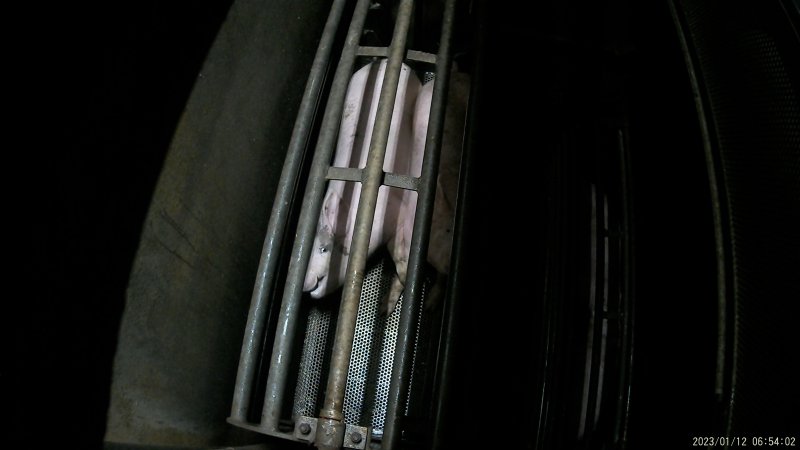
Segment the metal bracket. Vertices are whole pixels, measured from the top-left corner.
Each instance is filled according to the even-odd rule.
[[[437,55],[433,54],[409,49],[406,53],[406,60],[419,62],[434,65],[436,64]],[[388,58],[389,49],[386,47],[359,46],[357,52],[358,56]]]
[[[385,173],[384,176],[383,185],[409,190],[418,191],[420,183],[420,179],[410,176],[391,173]]]
[[[347,448],[363,450],[367,448],[371,440],[371,427],[364,427],[347,424],[345,429],[345,433],[343,447]]]
[[[361,182],[363,177],[363,169],[353,168],[347,168],[331,166],[329,167],[326,175],[326,179],[331,180],[339,180],[346,181]]]
[[[317,418],[312,417],[300,416],[295,424],[294,433],[295,439],[303,441],[314,442],[317,428]]]

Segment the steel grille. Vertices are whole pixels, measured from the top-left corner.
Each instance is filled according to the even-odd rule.
[[[331,324],[332,310],[314,305],[309,312],[300,364],[300,368],[293,405],[292,416],[295,420],[300,416],[313,416],[320,407],[321,398],[319,394],[323,371],[327,364],[326,359],[333,341],[333,333],[335,329],[335,324]]]
[[[430,340],[433,318],[423,315],[422,301],[431,280],[425,275],[427,238],[432,222],[448,84],[440,83],[432,90],[431,110],[420,176],[383,173],[382,166],[390,131],[392,104],[397,93],[405,59],[435,66],[435,76],[449,80],[456,0],[445,1],[438,50],[435,56],[407,48],[414,9],[413,0],[400,1],[389,47],[373,47],[360,45],[372,2],[365,0],[356,1],[318,128],[314,128],[324,80],[331,66],[331,51],[347,2],[335,0],[315,58],[283,169],[265,239],[244,336],[229,423],[276,437],[315,443],[318,447],[331,448],[355,444],[345,438],[346,427],[369,427],[365,446],[372,437],[381,437],[386,450],[397,448],[405,431],[402,422],[405,415],[424,421],[430,406],[419,396],[430,395],[432,342],[425,342],[420,352],[421,329]],[[361,181],[362,188],[348,266],[348,277],[338,303],[332,298],[314,303],[301,291],[328,180]],[[395,268],[386,255],[368,262],[369,225],[376,212],[375,199],[381,186],[415,190],[418,197],[408,258],[407,297],[399,299],[394,312],[386,318],[378,311]],[[370,145],[368,163],[364,169],[336,170],[331,166],[350,77],[359,58],[386,57],[387,64]],[[302,199],[296,198],[295,187],[300,186],[303,165],[311,163]],[[284,243],[294,213],[298,215],[291,251]],[[289,258],[284,281],[278,281],[279,258]],[[259,363],[272,346],[268,369],[262,374]],[[259,419],[254,421],[258,400],[263,395],[264,399]],[[295,421],[293,430],[283,408],[289,406]],[[361,287],[354,284],[362,272],[366,277]],[[315,142],[313,154],[305,152],[308,142]],[[270,296],[277,283],[283,283],[282,291]],[[292,405],[283,400],[294,393]],[[299,415],[311,421],[298,423]],[[275,337],[264,339],[274,329]],[[411,387],[412,379],[421,389]]]
[[[389,290],[394,270],[392,260],[383,253],[368,269],[363,286],[357,318],[354,342],[348,374],[343,411],[346,423],[373,427],[373,437],[380,437],[384,427],[392,368],[403,297],[398,302],[394,311],[387,316],[379,311],[382,300]],[[293,417],[316,415],[321,405],[321,400],[328,361],[332,348],[335,325],[331,323],[333,305],[321,305],[312,307],[308,317],[293,408]],[[419,343],[419,335],[423,322],[421,313],[416,339]],[[414,361],[417,356],[417,348],[415,343]],[[412,362],[412,375],[415,366]]]
[[[731,310],[733,331],[729,391],[731,408],[729,430],[778,430],[785,419],[777,412],[796,411],[796,404],[784,388],[796,385],[797,371],[788,369],[784,362],[792,357],[784,343],[797,341],[792,301],[800,290],[796,271],[800,265],[800,240],[797,232],[800,219],[797,207],[800,189],[800,64],[800,51],[795,28],[778,2],[754,2],[746,8],[735,8],[724,2],[706,2],[683,0],[681,4],[696,56],[700,75],[708,96],[708,118],[716,138],[715,156],[719,163],[718,175],[726,198],[726,231],[729,235]]]

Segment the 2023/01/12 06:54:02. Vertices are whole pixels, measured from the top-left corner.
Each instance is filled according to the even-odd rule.
[[[696,436],[692,438],[692,446],[713,447],[719,446],[722,447],[745,447],[749,446],[758,447],[797,447],[797,439],[793,436],[754,436],[750,437],[744,436],[736,436],[732,437],[726,436]]]

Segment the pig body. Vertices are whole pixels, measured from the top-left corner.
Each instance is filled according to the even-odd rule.
[[[427,259],[438,273],[436,281],[427,297],[427,304],[435,304],[443,292],[450,259],[455,198],[457,189],[460,154],[469,78],[455,70],[451,76],[440,163]],[[314,298],[321,298],[341,287],[344,282],[360,192],[361,184],[331,180],[326,192],[304,284],[304,290]],[[434,81],[430,81],[423,86],[407,66],[403,65],[384,163],[384,171],[420,177],[421,173]],[[386,243],[396,270],[389,292],[380,308],[386,313],[392,313],[404,288],[416,209],[416,192],[381,186],[368,250],[370,254]],[[385,65],[384,61],[366,66],[354,74],[349,84],[333,165],[339,167],[365,167]]]
[[[315,298],[321,298],[341,287],[344,281],[361,188],[361,183],[332,180],[329,184],[324,199],[306,275],[303,289]],[[348,87],[333,166],[365,168],[380,91],[386,66],[385,60],[364,66],[353,75]],[[384,172],[408,173],[411,156],[409,152],[414,104],[420,85],[419,81],[407,65],[403,65],[395,103],[384,162]],[[381,186],[379,192],[369,245],[369,255],[394,236],[403,198],[402,190]]]
[[[449,271],[454,214],[454,208],[457,189],[461,147],[469,84],[468,75],[453,70],[451,75],[442,140],[442,144],[427,259],[437,272],[437,278],[426,299],[428,305],[436,304],[443,294],[447,275]],[[392,283],[385,306],[389,313],[393,310],[404,288],[416,209],[416,193],[407,190],[403,196],[395,234],[389,244],[390,253],[395,264],[397,274]],[[413,131],[411,161],[411,174],[416,177],[420,177],[428,126],[434,81],[433,80],[423,85],[416,100],[413,122]]]

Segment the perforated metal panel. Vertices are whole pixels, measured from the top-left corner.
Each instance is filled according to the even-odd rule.
[[[301,369],[299,373],[295,394],[292,416],[294,420],[299,416],[315,416],[320,407],[321,397],[318,389],[323,378],[323,371],[328,363],[326,355],[330,354],[329,350],[332,344],[335,328],[335,323],[331,323],[332,312],[330,308],[323,308],[315,306],[309,312],[308,319],[300,365]]]
[[[344,403],[345,423],[373,427],[373,437],[381,437],[384,424],[399,321],[403,303],[402,295],[393,311],[388,315],[380,309],[391,283],[394,272],[393,262],[387,255],[378,259],[368,268],[363,287],[357,318],[355,334]],[[335,326],[332,320],[337,305],[321,304],[312,307],[308,317],[293,408],[293,417],[318,415],[327,372],[328,361],[332,349]],[[419,330],[423,325],[422,308],[416,339],[419,343]],[[412,376],[410,392],[413,392],[414,381]],[[414,361],[418,356],[415,346]]]
[[[680,0],[697,65],[696,69],[707,95],[707,119],[713,132],[714,156],[719,165],[717,174],[725,200],[726,230],[728,234],[730,291],[733,302],[733,318],[730,429],[739,433],[797,429],[796,401],[798,369],[785,361],[796,359],[796,350],[790,344],[798,341],[796,321],[800,284],[797,276],[800,265],[800,103],[800,43],[790,16],[779,1],[714,1]]]

